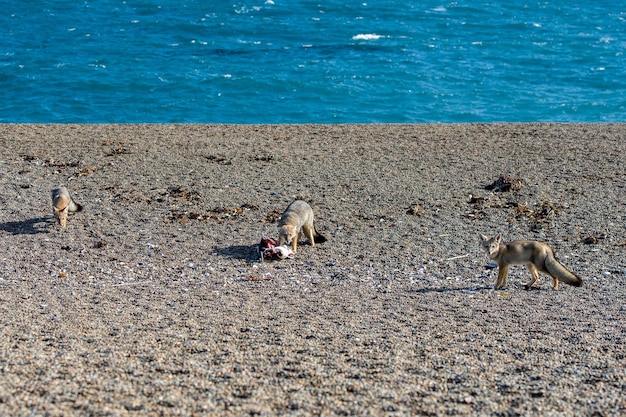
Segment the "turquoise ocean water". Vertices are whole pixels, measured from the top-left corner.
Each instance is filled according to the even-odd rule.
[[[314,1],[253,0],[247,1],[110,1],[0,1],[0,118],[0,122],[75,123],[226,123],[515,122],[538,121],[573,122],[626,122],[626,6],[614,0],[576,1],[369,1],[351,2],[331,0]]]

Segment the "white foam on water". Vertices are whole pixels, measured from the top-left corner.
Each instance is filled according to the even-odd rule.
[[[383,35],[373,34],[357,34],[352,37],[353,40],[377,40],[381,38],[382,36]]]

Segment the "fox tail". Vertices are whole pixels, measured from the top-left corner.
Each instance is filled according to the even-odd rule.
[[[83,206],[82,205],[77,203],[72,199],[70,199],[68,206],[68,210],[71,212],[79,212],[83,210]]]
[[[578,287],[582,285],[582,279],[570,271],[557,261],[555,257],[551,254],[546,257],[545,262],[545,266],[550,275],[556,278],[563,283]]]
[[[313,235],[315,244],[316,243],[323,243],[327,241],[327,238],[319,233],[314,228],[314,235]]]

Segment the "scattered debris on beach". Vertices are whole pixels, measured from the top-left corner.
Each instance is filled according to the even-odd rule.
[[[114,156],[127,155],[133,154],[136,152],[126,147],[125,147],[123,142],[119,142],[116,147],[112,148],[109,152],[105,154],[105,156],[110,157]],[[109,145],[105,145],[103,146],[107,146]]]
[[[485,187],[485,189],[490,191],[497,192],[503,192],[518,191],[524,186],[525,182],[522,178],[513,178],[509,175],[503,175],[491,184]]]
[[[410,205],[406,212],[408,214],[418,216],[418,217],[422,217],[426,215],[425,209],[424,211],[419,204],[415,203]]]
[[[467,217],[473,220],[480,220],[484,218],[486,214],[486,209],[493,208],[503,208],[508,209],[512,207],[517,207],[518,203],[511,201],[503,201],[500,199],[496,199],[471,195],[468,202],[470,205],[470,209],[465,213],[466,217]]]
[[[214,163],[216,163],[222,165],[230,165],[232,164],[232,160],[227,158],[227,157],[220,155],[208,155],[205,157],[209,162]]]
[[[491,206],[491,201],[483,197],[478,197],[470,195],[470,199],[468,202],[470,205],[470,209],[464,214],[469,218],[473,220],[479,220],[484,218],[485,214],[484,209]]]
[[[171,187],[169,190],[169,195],[172,197],[187,200],[200,200],[200,194],[196,191],[191,188],[193,184],[191,185],[182,185]]]
[[[279,221],[282,214],[282,213],[275,209],[270,212],[270,213],[266,215],[265,220],[265,222],[272,223],[276,223]]]
[[[275,158],[273,155],[269,154],[265,155],[256,155],[252,157],[249,157],[250,162],[251,161],[264,162],[273,162]]]
[[[554,218],[566,207],[563,205],[546,200],[536,203],[523,203],[513,200],[505,200],[498,198],[489,198],[470,195],[468,203],[470,207],[465,213],[466,217],[473,220],[481,220],[485,218],[487,209],[504,209],[509,210],[509,222],[524,220],[530,224],[530,230],[535,231],[545,229]]]
[[[272,279],[271,276],[262,276],[264,277],[254,276],[250,274],[246,275],[246,280],[249,281],[269,281]]]
[[[607,234],[603,232],[590,232],[592,233],[588,233],[585,237],[581,239],[581,243],[589,245],[594,244],[598,244],[603,240],[607,238]]]
[[[184,224],[191,220],[195,220],[202,221],[211,219],[221,221],[235,218],[243,216],[247,211],[259,209],[255,204],[244,204],[240,206],[227,206],[214,208],[206,212],[192,211],[182,209],[178,207],[172,209],[170,219],[178,221]]]
[[[29,154],[20,154],[20,156],[25,162],[29,162],[36,161],[40,158],[38,156]]]
[[[93,175],[92,174],[98,169],[94,166],[90,166],[83,168],[79,171],[73,174],[75,175],[72,175],[76,178],[83,176]]]
[[[542,200],[542,202],[534,206],[530,206],[525,204],[518,204],[511,213],[510,221],[521,219],[525,219],[529,221],[531,230],[540,230],[545,229],[548,225],[560,212],[565,206],[551,202],[547,200]]]

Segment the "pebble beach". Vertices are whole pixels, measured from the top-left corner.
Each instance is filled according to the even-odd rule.
[[[626,411],[626,124],[524,124],[222,125],[0,125],[0,235],[3,243],[0,266],[0,415],[44,416],[369,415],[619,416]],[[553,292],[551,278],[542,274],[536,289],[523,289],[531,274],[522,266],[511,267],[507,289],[494,290],[497,273],[479,245],[479,234],[502,234],[503,240],[530,239],[548,242],[561,262],[584,280],[580,289],[563,284]],[[316,228],[329,240],[313,247],[304,242],[292,260],[261,262],[255,247],[263,236],[275,237],[279,215],[297,197],[313,206]],[[85,210],[70,214],[65,230],[55,223],[50,198],[52,188],[65,184]],[[513,190],[492,186],[504,177],[516,180]]]

